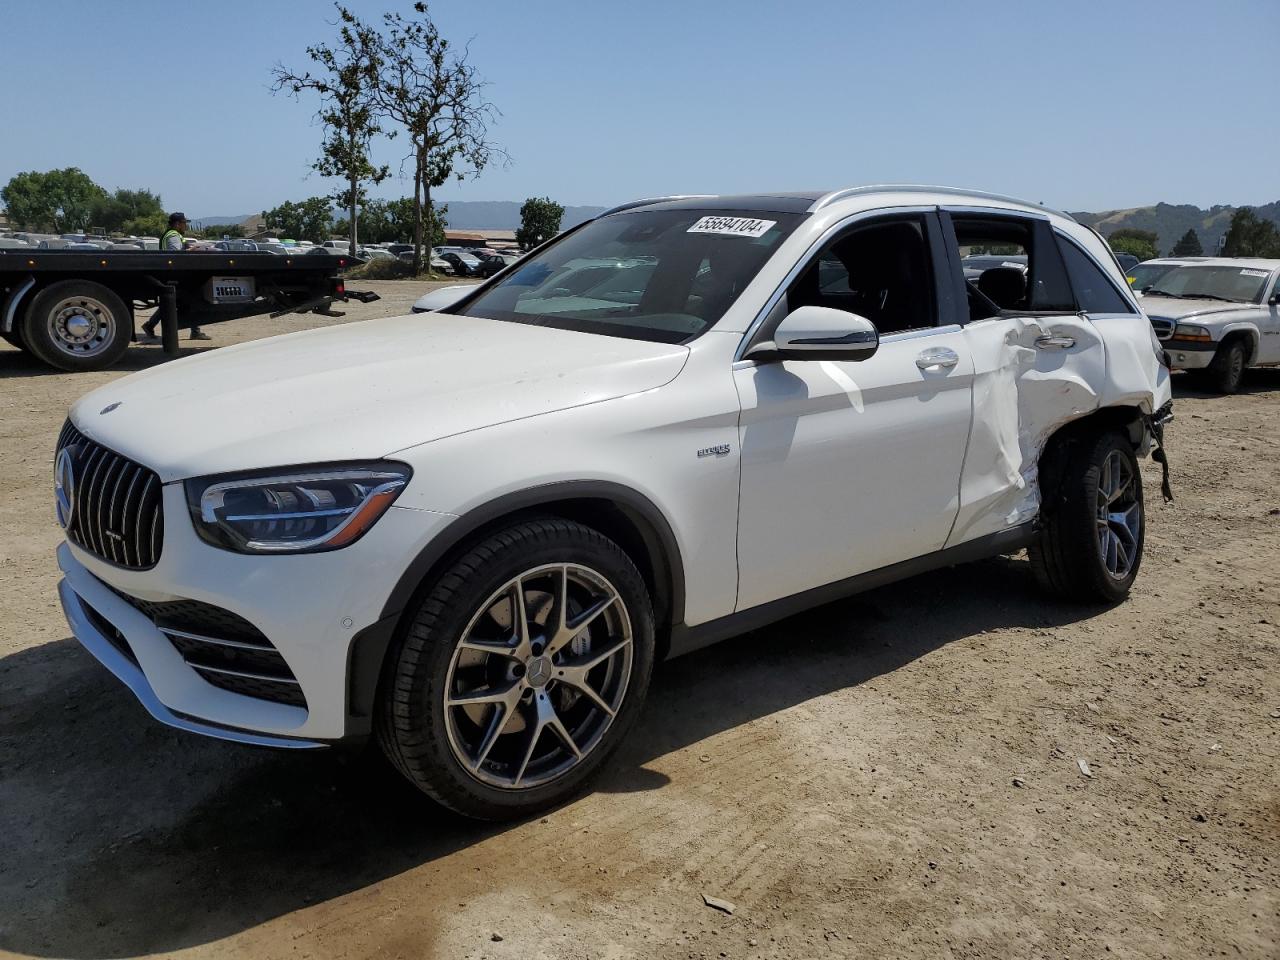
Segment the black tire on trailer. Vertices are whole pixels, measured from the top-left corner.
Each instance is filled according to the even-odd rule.
[[[652,672],[655,648],[652,606],[643,578],[623,549],[591,527],[550,516],[518,522],[479,541],[430,584],[385,665],[376,713],[377,736],[387,757],[411,781],[436,801],[466,816],[493,821],[526,816],[566,800],[585,786],[629,732],[641,710]]]
[[[1229,395],[1238,392],[1243,382],[1244,374],[1248,361],[1249,345],[1244,337],[1238,335],[1228,338],[1217,350],[1211,363],[1205,370],[1204,379],[1217,392]]]
[[[1069,440],[1056,452],[1051,466],[1058,474],[1049,481],[1052,492],[1043,505],[1039,538],[1028,549],[1033,570],[1042,585],[1063,598],[1084,602],[1118,603],[1127,597],[1141,564],[1145,534],[1145,517],[1141,476],[1135,451],[1126,436],[1113,430]]]
[[[31,352],[46,363],[59,369],[75,372],[105,369],[118,361],[127,349],[132,336],[132,319],[128,307],[116,293],[101,284],[92,281],[73,279],[54,283],[40,291],[31,301],[22,319],[22,338]]]

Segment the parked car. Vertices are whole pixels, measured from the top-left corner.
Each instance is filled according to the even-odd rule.
[[[1188,263],[1195,263],[1205,258],[1159,258],[1141,262],[1126,271],[1128,281],[1135,292],[1142,294],[1161,277],[1177,266]]]
[[[1280,259],[1198,258],[1174,264],[1146,286],[1141,303],[1174,368],[1195,371],[1208,387],[1228,395],[1239,390],[1246,368],[1280,365]]]
[[[390,260],[395,259],[395,255],[384,248],[373,246],[366,246],[359,249],[360,256],[367,260]]]
[[[498,253],[480,248],[471,250],[471,254],[478,262],[478,268],[474,274],[484,278],[491,277],[508,266],[508,261]]]
[[[451,268],[453,276],[483,276],[483,264],[478,258],[467,253],[459,253],[451,250],[447,250],[437,255],[439,260],[446,262]]]
[[[455,811],[491,819],[529,815],[580,791],[635,726],[656,662],[899,577],[1027,547],[1039,580],[1060,596],[1101,604],[1124,600],[1140,571],[1147,517],[1139,458],[1160,447],[1171,385],[1151,328],[1100,236],[1066,216],[1005,198],[934,188],[873,187],[815,194],[657,199],[622,206],[557,239],[499,278],[445,292],[438,312],[322,328],[210,352],[105,384],[76,402],[57,447],[54,499],[68,538],[58,549],[61,601],[75,635],[165,724],[225,740],[296,749],[375,737],[395,765],[422,790]],[[958,249],[998,241],[1030,250],[1027,275],[1008,267],[992,300],[963,278]],[[597,282],[567,294],[564,279],[597,267]],[[822,264],[839,264],[845,281],[823,289]],[[998,597],[1001,566],[986,578]]]
[[[1137,256],[1126,253],[1113,253],[1122,270],[1126,275],[1141,262]]]
[[[259,248],[258,244],[253,241],[239,238],[232,238],[224,240],[215,241],[213,245],[215,249],[225,252],[258,252]]]

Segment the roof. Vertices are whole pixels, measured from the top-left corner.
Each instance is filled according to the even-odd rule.
[[[635,208],[741,210],[766,212],[812,213],[840,202],[875,195],[934,195],[962,200],[995,202],[1025,209],[1051,213],[1070,219],[1070,215],[1039,204],[997,194],[944,186],[901,184],[879,184],[824,191],[777,192],[735,195],[704,195],[660,197],[634,201],[606,210],[603,216]]]

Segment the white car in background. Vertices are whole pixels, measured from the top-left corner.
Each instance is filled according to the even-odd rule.
[[[1146,261],[1134,269],[1148,269],[1133,285],[1142,292],[1141,302],[1174,368],[1194,371],[1215,391],[1230,394],[1239,390],[1246,368],[1280,365],[1280,259],[1204,258]]]
[[[58,548],[61,602],[75,635],[164,724],[240,743],[304,749],[375,735],[389,759],[419,788],[449,807],[480,819],[522,816],[562,801],[586,784],[636,723],[655,663],[852,593],[943,566],[1028,548],[1037,577],[1054,592],[1081,602],[1112,603],[1125,599],[1141,567],[1146,518],[1139,458],[1159,448],[1171,397],[1162,351],[1102,238],[1065,215],[1002,197],[937,188],[867,187],[824,193],[654,199],[621,206],[563,234],[488,282],[439,292],[438,312],[327,327],[208,352],[110,382],[77,401],[56,445],[54,502],[67,539]],[[963,276],[958,250],[1017,244],[1030,252],[1026,274],[1012,268],[985,293]]]

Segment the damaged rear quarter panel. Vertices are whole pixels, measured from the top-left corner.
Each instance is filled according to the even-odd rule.
[[[1149,413],[1169,398],[1168,375],[1153,351],[1149,321],[1139,314],[1106,316],[1093,320],[1078,316],[995,318],[970,324],[964,329],[975,363],[972,428],[960,483],[960,509],[947,546],[1004,530],[1036,518],[1040,507],[1037,463],[1048,439],[1062,426],[1108,406],[1133,406]],[[1044,336],[1071,337],[1075,345],[1066,349],[1040,348],[1035,341]]]

